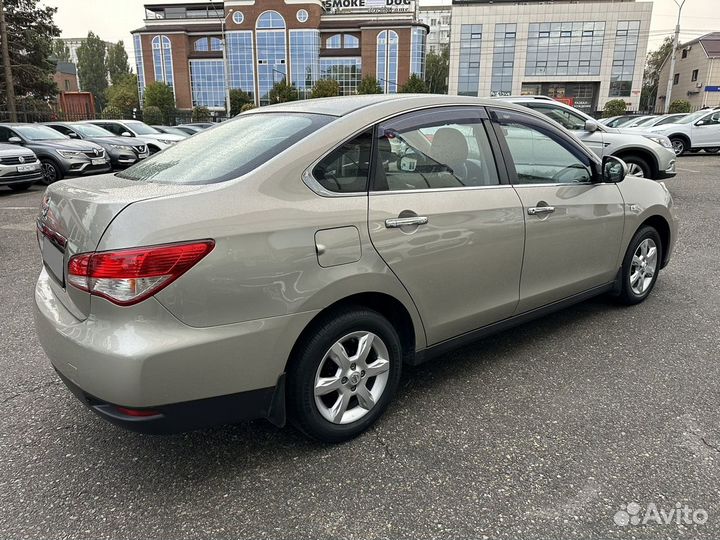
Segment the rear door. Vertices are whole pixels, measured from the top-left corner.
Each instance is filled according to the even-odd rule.
[[[369,231],[374,246],[411,295],[422,317],[430,345],[513,315],[517,304],[524,239],[524,219],[518,194],[508,183],[503,169],[498,169],[494,156],[497,142],[492,131],[488,132],[487,112],[481,107],[446,107],[413,112],[382,123],[376,130],[375,172],[369,198]]]
[[[526,237],[518,313],[530,310],[610,282],[616,276],[624,222],[624,204],[618,185],[593,182],[592,161],[589,155],[567,135],[548,122],[509,110],[495,109],[492,114],[507,162],[509,175],[522,202],[526,224]]]

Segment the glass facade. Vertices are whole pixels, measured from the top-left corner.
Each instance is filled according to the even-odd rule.
[[[281,15],[274,11],[267,11],[260,15],[257,21],[256,31],[257,47],[257,64],[259,103],[264,104],[269,103],[269,92],[275,84],[287,78],[286,37],[285,22]]]
[[[223,60],[189,60],[190,72],[192,103],[193,107],[199,106],[211,108],[225,108],[225,78]]]
[[[481,24],[461,24],[458,87],[458,94],[466,96],[477,96],[479,83],[480,59],[483,25]]]
[[[142,105],[145,87],[145,75],[142,51],[142,44],[141,37],[138,33],[133,36],[134,46],[134,52],[137,76],[138,78],[138,88],[140,105]]]
[[[411,40],[411,48],[410,75],[415,74],[424,79],[425,69],[425,28],[413,28]]]
[[[154,67],[154,76],[156,82],[163,82],[172,87],[173,93],[175,92],[173,71],[172,48],[170,40],[167,36],[156,36],[152,39],[152,43]]]
[[[514,62],[516,39],[516,30],[517,24],[495,24],[491,83],[491,96],[508,96],[512,94]]]
[[[250,31],[232,31],[226,33],[226,38],[228,42],[228,67],[230,83],[230,87],[234,89],[240,89],[251,95],[251,97],[255,97],[255,65],[253,49],[253,33]]]
[[[377,37],[377,69],[376,77],[385,93],[396,93],[398,85],[398,34],[392,30],[382,30]]]
[[[361,78],[362,68],[361,57],[344,57],[340,58],[320,58],[320,74],[321,78],[327,78],[336,80],[340,88],[340,95],[355,95]]]
[[[529,24],[528,45],[525,74],[529,76],[548,75],[600,75],[605,29],[605,21],[571,22],[533,23]]]
[[[319,64],[320,32],[317,30],[292,30],[289,33],[290,51],[291,80],[300,93],[301,97],[309,96],[309,93],[319,76]]]
[[[636,20],[634,21],[618,21],[618,26],[616,32],[609,97],[631,97],[631,91],[639,38],[640,21]]]

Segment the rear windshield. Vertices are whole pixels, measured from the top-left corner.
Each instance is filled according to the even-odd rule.
[[[334,117],[314,114],[264,113],[242,115],[218,125],[212,129],[203,131],[119,173],[119,177],[150,182],[184,184],[207,184],[225,181],[246,174],[331,121]]]

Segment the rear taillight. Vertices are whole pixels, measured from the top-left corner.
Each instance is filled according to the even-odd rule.
[[[74,287],[105,298],[118,305],[125,306],[136,304],[155,294],[175,280],[197,263],[212,250],[215,244],[212,240],[152,246],[114,251],[79,254],[69,260],[67,280]]]

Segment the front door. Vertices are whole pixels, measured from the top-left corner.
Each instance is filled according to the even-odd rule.
[[[376,134],[376,169],[369,199],[369,229],[373,245],[410,293],[423,320],[429,344],[434,344],[512,315],[517,305],[524,240],[524,218],[519,198],[512,186],[502,182],[494,157],[498,148],[493,148],[485,109],[481,107],[447,107],[420,111],[400,116],[378,126]]]
[[[526,224],[526,241],[520,290],[520,300],[517,312],[524,312],[611,282],[619,269],[619,254],[624,224],[624,204],[618,185],[593,182],[592,163],[590,157],[569,137],[547,122],[510,111],[497,109],[493,114],[508,162],[509,174],[523,205]]]
[[[692,126],[692,143],[694,147],[711,147],[715,146],[720,147],[720,111],[717,111],[704,117]]]

